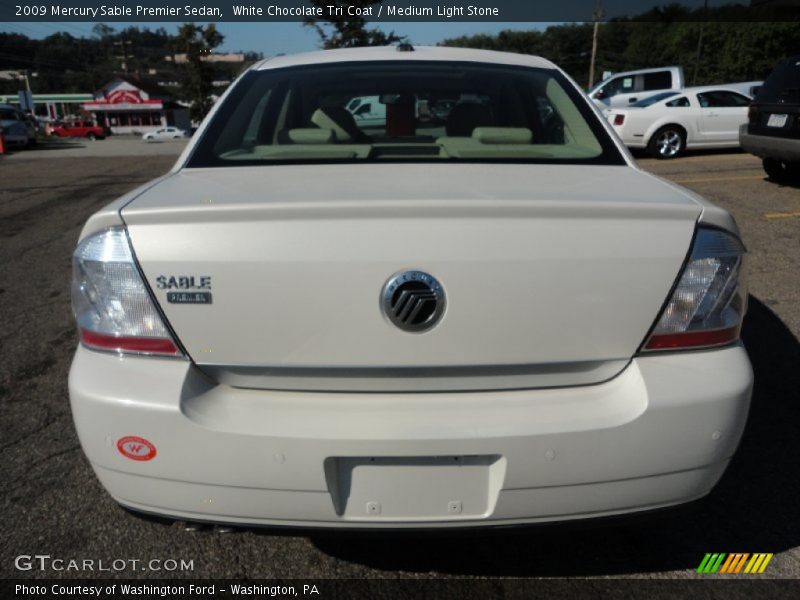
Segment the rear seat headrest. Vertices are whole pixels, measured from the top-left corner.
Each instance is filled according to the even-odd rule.
[[[453,107],[448,116],[446,124],[446,136],[462,137],[472,136],[473,130],[477,127],[492,125],[492,118],[490,108],[486,105],[475,102],[470,102],[466,103],[460,103]]]
[[[334,132],[332,129],[318,128],[296,128],[287,131],[286,136],[289,142],[295,144],[330,144],[334,142]]]
[[[530,144],[532,141],[532,132],[529,128],[515,127],[476,127],[472,133],[472,138],[483,144]]]

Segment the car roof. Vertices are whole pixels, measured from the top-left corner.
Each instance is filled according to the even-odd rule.
[[[737,93],[741,95],[746,95],[739,90],[733,87],[726,85],[712,85],[710,86],[703,86],[687,87],[677,91],[676,93],[681,94],[689,92],[696,93],[700,93],[710,91],[728,91]]]
[[[372,61],[443,61],[487,63],[550,69],[558,69],[552,62],[537,56],[494,51],[462,48],[423,46],[413,46],[413,50],[404,51],[397,46],[380,46],[376,47],[346,48],[277,56],[265,59],[252,66],[252,70],[266,70],[298,66],[351,62]]]

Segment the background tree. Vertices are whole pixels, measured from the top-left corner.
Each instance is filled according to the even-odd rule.
[[[380,4],[382,0],[310,0],[310,4],[317,8],[321,8],[324,14],[329,15],[328,6],[334,6],[342,8],[342,16],[330,16],[319,21],[307,17],[303,24],[314,28],[320,36],[322,48],[326,49],[367,46],[378,46],[387,45],[403,41],[406,37],[397,35],[393,32],[386,33],[376,28],[367,29],[367,20],[362,17],[348,15],[348,7],[354,7],[359,12],[366,8]]]
[[[763,80],[780,60],[800,48],[800,23],[788,21],[778,22],[749,22],[732,20],[722,21],[726,13],[717,13],[717,9],[709,9],[707,19],[719,19],[703,22],[703,43],[701,57],[697,62],[697,48],[701,13],[673,5],[651,11],[633,19],[621,19],[602,24],[599,33],[596,81],[600,79],[604,70],[616,72],[641,68],[678,65],[684,68],[687,85],[691,86],[696,64],[697,68],[696,85],[708,85],[740,81]],[[465,36],[444,40],[441,45],[480,48],[540,55],[555,62],[577,81],[583,83],[588,77],[592,31],[590,24],[553,25],[542,31],[502,31],[496,35]]]
[[[224,41],[224,36],[218,31],[213,23],[203,27],[190,23],[186,23],[180,27],[172,45],[173,51],[177,54],[185,54],[187,59],[182,70],[182,85],[184,98],[190,101],[190,115],[193,121],[200,121],[210,109],[213,103],[211,96],[213,92],[214,69],[206,58],[217,47]]]
[[[115,32],[114,28],[104,23],[97,23],[92,27],[92,31],[94,35],[100,39],[107,39],[113,36]]]
[[[223,37],[212,27],[183,26],[178,37],[161,28],[152,30],[130,26],[119,30],[98,23],[89,37],[78,37],[61,31],[42,39],[32,39],[20,33],[0,32],[0,70],[24,70],[29,72],[34,93],[64,93],[93,92],[116,77],[123,76],[120,54],[124,46],[129,76],[149,79],[164,88],[175,99],[194,103],[193,118],[200,118],[210,108],[214,80],[232,81],[244,65],[234,63],[210,63],[199,59],[219,45]],[[779,61],[800,49],[800,21],[749,22],[735,19],[736,14],[712,8],[706,13],[672,5],[660,8],[635,18],[606,22],[600,26],[596,74],[599,80],[604,70],[619,71],[638,68],[677,65],[684,66],[688,84],[692,83],[696,64],[698,85],[763,79]],[[553,25],[542,31],[502,31],[496,35],[473,35],[444,40],[441,44],[499,50],[544,56],[559,64],[577,81],[585,83],[588,75],[593,27],[589,24]],[[363,18],[343,18],[307,22],[320,33],[323,47],[329,48],[392,43],[402,40],[401,36],[370,28]],[[342,8],[376,6],[379,0],[312,0],[315,5],[324,7],[333,2]],[[20,87],[18,80],[0,80],[0,94],[16,94]],[[190,63],[175,64],[174,53],[187,53]],[[700,60],[696,60],[701,21],[703,25],[703,42]],[[245,66],[260,57],[254,53],[247,53]]]

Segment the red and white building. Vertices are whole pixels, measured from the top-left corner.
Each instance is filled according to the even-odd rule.
[[[84,103],[83,108],[86,112],[92,113],[97,123],[106,127],[116,134],[142,134],[169,125],[176,126],[183,129],[189,129],[191,125],[187,109],[169,100],[168,94],[156,86],[135,80],[116,79],[95,93],[93,100]]]

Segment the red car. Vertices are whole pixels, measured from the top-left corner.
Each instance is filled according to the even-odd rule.
[[[52,127],[52,134],[61,137],[83,137],[92,140],[106,138],[106,132],[103,127],[89,121],[76,121],[71,123],[63,123]]]

